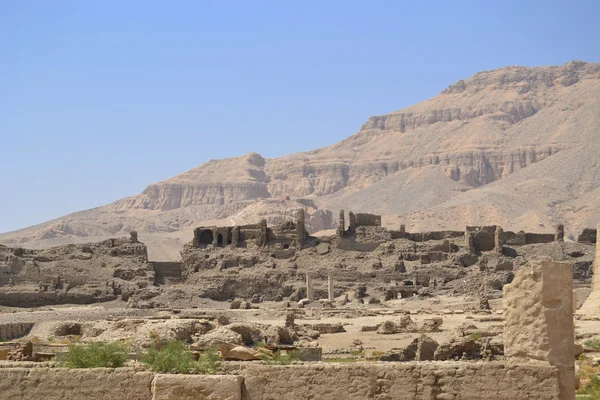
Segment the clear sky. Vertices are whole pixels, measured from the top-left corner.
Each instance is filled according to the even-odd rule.
[[[0,232],[10,231],[139,193],[146,185],[198,166],[209,159],[237,156],[254,150],[268,158],[333,144],[358,131],[369,116],[387,113],[434,96],[457,80],[481,71],[512,65],[560,65],[574,59],[600,63],[600,1],[508,0],[449,1],[251,0],[140,1],[130,0],[51,1],[0,0]]]

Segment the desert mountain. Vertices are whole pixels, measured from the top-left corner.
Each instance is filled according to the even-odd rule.
[[[357,133],[337,144],[317,150],[271,159],[252,153],[241,157],[211,161],[167,180],[149,185],[142,193],[101,207],[76,213],[32,227],[0,235],[0,243],[28,247],[42,247],[69,242],[86,242],[122,235],[134,229],[148,246],[151,259],[178,259],[180,247],[191,237],[193,227],[202,224],[227,225],[249,223],[265,217],[272,224],[292,217],[295,208],[304,207],[308,212],[307,227],[311,232],[334,228],[338,209],[379,213],[387,226],[406,225],[408,230],[461,229],[466,225],[501,224],[505,229],[552,232],[556,223],[564,223],[567,237],[600,221],[600,102],[600,65],[574,61],[558,67],[509,67],[477,73],[469,79],[458,81],[433,98],[393,113],[369,118]]]

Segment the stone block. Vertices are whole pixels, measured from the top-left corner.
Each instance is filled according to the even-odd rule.
[[[308,348],[299,348],[298,350],[300,354],[300,360],[303,361],[321,361],[322,359],[322,348],[320,347],[312,347]]]
[[[574,375],[574,338],[572,300],[573,292],[572,265],[568,263],[559,263],[542,261],[531,263],[517,273],[512,283],[504,286],[504,305],[505,325],[504,329],[505,355],[509,363],[520,363],[527,362],[548,363],[557,368],[559,372],[560,400],[575,400]]]
[[[241,389],[243,380],[241,376],[229,375],[186,375],[164,374],[157,374],[152,382],[151,390],[153,395],[152,400],[241,400],[242,396]]]

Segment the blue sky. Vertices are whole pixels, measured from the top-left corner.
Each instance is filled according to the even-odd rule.
[[[99,206],[143,190],[146,185],[198,166],[209,159],[237,156],[254,150],[268,158],[333,144],[356,132],[369,116],[387,113],[434,96],[457,80],[479,71],[511,65],[559,65],[574,59],[600,63],[600,1],[342,1],[329,0],[265,1],[202,1],[54,1],[0,0],[0,233],[21,228],[79,210]]]

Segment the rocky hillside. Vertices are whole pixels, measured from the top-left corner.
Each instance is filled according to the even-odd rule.
[[[596,200],[600,192],[600,64],[574,62],[557,67],[509,67],[480,73],[451,85],[434,98],[393,113],[369,118],[357,133],[334,146],[267,160],[255,152],[236,158],[210,161],[201,166],[164,181],[149,185],[142,193],[99,208],[80,212],[22,230],[0,235],[0,243],[29,247],[41,247],[69,242],[98,240],[136,230],[148,246],[150,259],[177,259],[183,242],[189,240],[193,226],[203,223],[230,225],[251,222],[264,217],[273,222],[292,217],[294,208],[305,207],[308,213],[308,230],[313,232],[334,227],[339,208],[381,213],[386,225],[406,224],[409,230],[454,229],[477,224],[502,224],[506,229],[551,232],[555,223],[565,223],[567,237],[600,221],[600,204]]]

